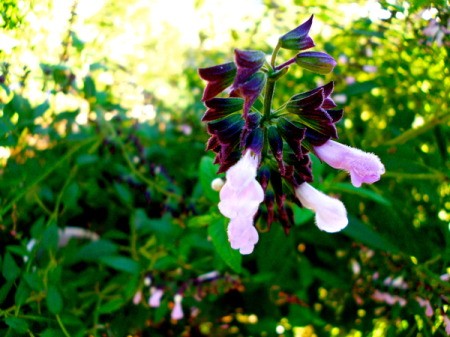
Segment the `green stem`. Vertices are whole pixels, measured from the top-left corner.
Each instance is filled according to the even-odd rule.
[[[106,123],[105,124],[110,132],[111,132],[119,147],[123,158],[127,165],[134,175],[136,175],[138,178],[149,186],[155,189],[160,193],[169,197],[172,197],[179,201],[183,198],[175,193],[166,190],[158,185],[158,183],[153,181],[149,179],[136,169],[135,165],[133,164],[128,155],[125,145],[118,135],[113,127],[110,124]]]
[[[272,68],[275,69],[275,63],[278,52],[281,47],[281,44],[279,40],[273,52],[271,57],[271,61],[270,63]]]
[[[386,172],[385,177],[393,177],[397,179],[401,179],[420,180],[431,180],[446,181],[447,179],[446,175],[445,175],[441,173],[416,173],[418,174],[413,173],[393,172]]]
[[[67,330],[66,329],[62,321],[59,316],[60,315],[56,315],[56,319],[62,331],[66,337],[71,337]]]
[[[71,170],[65,182],[58,195],[56,200],[54,209],[47,223],[47,227],[51,222],[53,219],[56,223],[59,216],[59,210],[62,200],[63,195],[66,189],[73,178],[75,174],[77,169],[77,165],[75,165]]]
[[[446,113],[435,117],[430,120],[425,124],[417,128],[408,130],[397,137],[392,139],[384,144],[389,146],[402,144],[412,139],[413,139],[437,126],[437,125],[446,123],[450,118],[450,114]]]
[[[76,146],[69,150],[66,154],[44,173],[36,179],[27,185],[27,187],[23,189],[20,189],[18,194],[4,207],[0,211],[0,219],[20,200],[27,194],[30,189],[45,179],[62,164],[71,157],[75,153],[84,146],[92,142],[98,138],[90,138],[81,142]]]
[[[272,102],[275,86],[275,81],[269,77],[267,81],[264,99],[264,106],[263,110],[264,118],[266,119],[270,119]]]

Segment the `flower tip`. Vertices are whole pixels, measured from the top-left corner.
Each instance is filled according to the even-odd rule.
[[[316,214],[316,224],[319,229],[326,232],[331,233],[336,233],[344,229],[348,224],[348,219],[346,213],[338,217],[331,221],[330,220],[323,217],[320,214]]]

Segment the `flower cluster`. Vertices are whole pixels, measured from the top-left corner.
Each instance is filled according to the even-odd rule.
[[[175,284],[165,275],[158,276],[147,274],[143,280],[143,284],[139,286],[132,299],[133,305],[139,305],[143,304],[151,308],[158,308],[166,303],[171,310],[170,315],[171,320],[175,323],[185,317],[185,310],[183,308],[183,299],[191,297],[199,302],[210,293],[217,294],[219,290],[225,293],[231,290],[242,289],[241,281],[236,277],[228,274],[222,275],[216,270],[197,276]],[[191,307],[190,313],[191,317],[195,311],[196,307]],[[148,291],[150,295],[146,301],[145,296]],[[174,293],[173,297],[169,296]]]
[[[215,152],[215,163],[219,165],[218,173],[226,172],[226,181],[220,192],[219,211],[229,219],[228,236],[232,249],[238,249],[243,254],[250,254],[258,240],[258,233],[253,223],[261,202],[265,203],[268,226],[277,219],[288,232],[291,225],[292,212],[286,204],[288,195],[295,196],[302,206],[313,210],[316,214],[316,224],[323,231],[336,232],[344,228],[348,222],[345,206],[339,200],[326,195],[312,187],[311,153],[334,168],[345,170],[350,174],[352,184],[358,188],[364,183],[373,183],[379,180],[385,168],[377,156],[338,143],[333,140],[338,138],[336,123],[343,117],[343,109],[338,109],[331,96],[334,88],[333,82],[293,96],[279,108],[271,109],[276,82],[284,76],[291,65],[296,64],[306,70],[325,75],[334,69],[336,61],[327,53],[304,50],[314,47],[314,43],[309,33],[313,20],[312,15],[307,21],[280,38],[269,63],[264,52],[252,50],[235,50],[234,61],[198,70],[200,77],[207,82],[202,99],[207,109],[202,118],[210,136],[205,149]],[[279,48],[297,51],[296,55],[280,65],[275,64]],[[275,203],[278,211],[274,212]]]

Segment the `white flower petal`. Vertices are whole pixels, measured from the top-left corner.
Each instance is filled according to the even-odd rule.
[[[344,205],[340,200],[330,197],[317,190],[307,183],[302,183],[295,191],[296,195],[304,207],[313,210],[316,214],[316,224],[320,230],[328,232],[337,232],[345,228],[348,223],[347,213]]]

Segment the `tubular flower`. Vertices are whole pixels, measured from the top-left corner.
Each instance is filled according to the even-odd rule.
[[[161,298],[162,297],[164,292],[162,288],[152,287],[151,287],[150,291],[151,295],[148,302],[150,307],[154,307],[155,308],[160,306]]]
[[[300,66],[305,69],[320,74],[330,73],[337,63],[332,56],[320,51],[304,51],[315,46],[309,34],[313,21],[313,15],[307,21],[280,37],[270,59],[262,51],[234,49],[234,61],[199,70],[200,77],[207,82],[202,100],[207,109],[202,118],[210,135],[205,148],[215,153],[214,164],[219,164],[218,173],[226,173],[227,182],[222,186],[218,180],[213,181],[213,188],[220,191],[220,201],[218,208],[223,215],[230,219],[227,232],[231,247],[243,254],[250,254],[259,238],[258,232],[254,226],[255,213],[261,219],[265,219],[269,231],[273,221],[277,221],[288,235],[294,221],[293,212],[289,199],[296,197],[304,207],[311,209],[316,213],[316,225],[322,230],[329,232],[338,232],[348,224],[347,212],[341,201],[327,196],[308,185],[313,181],[311,153],[334,168],[345,170],[350,173],[352,185],[359,187],[364,183],[375,183],[386,170],[376,155],[333,142],[338,138],[338,129],[336,125],[343,117],[343,112],[332,98],[334,83],[330,82],[308,91],[295,94],[277,108],[273,102],[277,82],[285,75],[290,67]],[[295,56],[281,63],[276,60],[280,48],[298,52]]]
[[[374,154],[365,152],[361,150],[354,148],[330,140],[319,146],[315,146],[314,149],[315,154],[322,160],[334,168],[342,169],[350,173],[352,184],[356,187],[360,187],[364,183],[371,184],[379,180],[381,175],[385,173],[385,169],[379,158]]]
[[[312,186],[305,182],[298,186],[295,190],[295,194],[304,207],[313,210],[316,214],[315,218],[317,227],[322,230],[328,232],[337,232],[345,228],[348,223],[347,214],[345,207],[341,201],[337,199],[328,196],[312,187]]]
[[[250,254],[258,240],[258,234],[253,224],[253,218],[259,207],[259,205],[264,199],[264,192],[261,186],[255,178],[259,161],[258,156],[254,156],[251,151],[247,151],[243,157],[233,166],[227,171],[226,176],[227,180],[220,192],[220,202],[218,206],[221,213],[225,216],[231,219],[228,229],[228,238],[233,249],[239,249],[242,254]]]
[[[179,320],[183,318],[184,316],[181,303],[182,303],[182,298],[183,298],[181,294],[176,294],[174,297],[174,306],[171,313],[171,318],[174,320]]]

